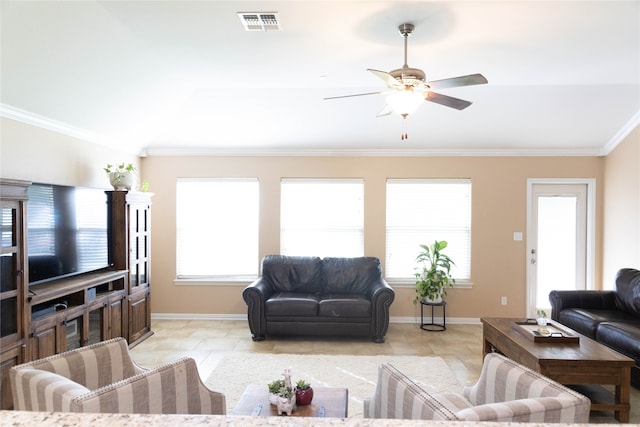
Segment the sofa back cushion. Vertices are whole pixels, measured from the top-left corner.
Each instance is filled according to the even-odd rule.
[[[358,294],[362,295],[367,293],[373,283],[377,282],[381,276],[381,268],[379,259],[374,257],[338,258],[327,257],[322,260],[323,280],[323,293],[338,294]]]
[[[322,285],[322,260],[318,257],[305,257],[274,255],[269,255],[264,257],[262,264],[262,279],[266,281],[276,292],[289,292],[320,293]]]
[[[640,317],[640,270],[629,268],[625,268],[620,270],[619,270],[616,276],[616,304],[618,308],[630,314]]]

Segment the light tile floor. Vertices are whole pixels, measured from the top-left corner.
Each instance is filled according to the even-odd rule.
[[[437,356],[443,358],[462,384],[473,384],[477,379],[482,367],[482,325],[448,325],[445,332],[429,332],[421,330],[417,324],[390,324],[385,343],[377,344],[365,339],[353,339],[299,338],[287,337],[253,342],[246,321],[218,320],[152,320],[154,335],[133,348],[131,352],[135,361],[145,367],[153,367],[186,356],[196,359],[201,378],[206,379],[224,355],[231,352],[315,354],[388,355],[414,355]],[[631,388],[631,423],[640,423],[640,390]],[[591,421],[595,423],[617,423],[610,412],[592,413]]]

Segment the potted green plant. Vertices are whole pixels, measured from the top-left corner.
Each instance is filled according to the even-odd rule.
[[[104,169],[109,176],[111,184],[116,191],[130,190],[135,186],[136,180],[136,169],[132,163],[122,163],[116,166],[109,164],[108,163]]]
[[[276,405],[277,401],[280,391],[281,388],[285,387],[285,383],[283,379],[279,379],[281,380],[276,380],[268,384],[269,396],[269,400],[272,405]]]
[[[415,259],[420,265],[415,273],[416,279],[416,296],[413,302],[423,301],[434,303],[438,303],[442,301],[442,296],[446,295],[446,288],[452,287],[456,280],[450,274],[451,267],[456,264],[446,255],[441,252],[447,247],[447,241],[436,241],[431,245],[420,245],[422,250]]]
[[[297,405],[303,406],[310,404],[313,398],[313,393],[314,395],[313,389],[309,383],[302,379],[297,381],[295,390],[296,400]]]
[[[290,416],[293,410],[296,401],[296,396],[295,392],[292,388],[287,386],[284,383],[277,392],[277,396],[278,396],[276,405],[277,409],[277,414],[279,415],[285,413]]]

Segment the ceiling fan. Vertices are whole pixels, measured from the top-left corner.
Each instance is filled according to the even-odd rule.
[[[438,80],[432,81],[426,81],[426,76],[423,70],[409,67],[407,63],[407,39],[414,29],[414,25],[406,22],[398,27],[400,33],[404,39],[404,67],[387,72],[371,69],[366,70],[384,81],[389,90],[324,98],[325,100],[379,94],[386,95],[386,107],[376,115],[379,117],[388,115],[394,112],[406,119],[407,116],[417,110],[424,100],[460,110],[464,109],[473,104],[468,101],[433,92],[432,89],[438,89],[483,84],[489,83],[482,74],[474,74]],[[406,123],[400,139],[407,139]]]

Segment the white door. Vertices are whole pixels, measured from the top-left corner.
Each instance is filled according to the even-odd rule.
[[[595,180],[572,181],[568,182],[547,180],[529,180],[527,251],[527,317],[535,317],[536,310],[543,309],[551,316],[549,297],[550,290],[567,290],[592,288],[593,279],[592,257],[593,251],[593,197],[595,186]]]

